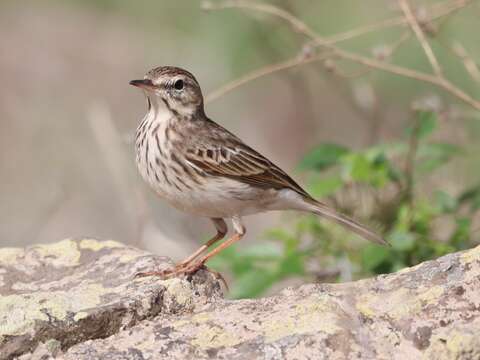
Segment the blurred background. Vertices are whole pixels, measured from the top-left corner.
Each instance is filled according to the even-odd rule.
[[[255,70],[292,59],[307,59],[322,53],[323,48],[311,46],[311,40],[276,15],[239,5],[268,6],[300,19],[316,33],[327,38],[343,33],[345,38],[333,46],[380,61],[432,74],[432,69],[420,44],[408,25],[377,26],[387,20],[404,16],[397,0],[332,1],[286,0],[249,2],[128,0],[1,0],[0,5],[0,169],[0,246],[20,246],[57,241],[69,237],[89,237],[113,239],[180,260],[215,232],[209,221],[180,213],[157,199],[138,176],[134,162],[133,135],[147,108],[142,93],[127,84],[158,65],[176,65],[194,72],[206,95]],[[264,214],[246,218],[248,230],[245,242],[214,260],[212,266],[226,274],[232,285],[232,297],[256,296],[283,286],[308,281],[342,281],[396,270],[455,250],[474,246],[479,240],[477,209],[480,205],[479,168],[480,111],[448,91],[431,84],[376,70],[335,56],[326,61],[313,61],[257,78],[209,100],[206,106],[207,115],[232,131],[287,171],[316,196],[365,222],[386,236],[393,245],[391,250],[367,244],[335,226],[301,214]],[[409,1],[448,81],[475,100],[480,98],[478,22],[480,14],[479,0]],[[215,9],[223,5],[234,5],[227,9]]]

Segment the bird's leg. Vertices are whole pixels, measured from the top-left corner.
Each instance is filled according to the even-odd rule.
[[[192,254],[182,261],[175,266],[176,269],[183,268],[187,267],[190,263],[200,255],[212,245],[220,240],[224,238],[228,230],[227,225],[222,218],[213,218],[211,219],[215,226],[218,233],[198,249]]]
[[[179,263],[173,268],[168,270],[158,271],[153,271],[137,273],[135,276],[137,277],[154,276],[159,276],[165,278],[172,277],[172,273],[174,275],[182,272],[182,269],[186,268],[200,255],[212,245],[218,241],[224,238],[227,232],[228,228],[226,222],[221,218],[211,218],[211,219],[215,226],[217,231],[217,234],[209,240],[192,254],[185,259]]]
[[[240,217],[233,217],[232,220],[235,232],[232,237],[227,240],[216,248],[211,251],[204,256],[198,261],[191,265],[179,271],[185,274],[193,273],[202,268],[207,261],[225,249],[241,239],[245,234],[246,230],[244,226],[241,221]]]

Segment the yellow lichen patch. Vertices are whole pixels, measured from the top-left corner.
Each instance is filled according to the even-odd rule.
[[[446,335],[445,334],[432,337],[431,342],[433,344],[425,353],[422,358],[426,360],[434,358],[439,360],[456,359],[480,359],[480,338],[476,334],[466,333],[465,332],[453,330],[450,334]]]
[[[13,295],[0,297],[0,336],[5,335],[19,335],[24,334],[32,330],[36,321],[44,321],[55,320],[60,321],[65,320],[69,312],[77,313],[83,310],[94,307],[100,303],[100,297],[108,291],[100,285],[94,284],[85,286],[81,286],[69,292],[45,292],[41,291],[29,294],[21,295]]]
[[[196,336],[191,341],[192,345],[196,346],[202,349],[216,348],[221,347],[227,347],[234,346],[238,344],[243,340],[241,337],[222,328],[214,325],[210,326],[204,323],[196,332]]]
[[[480,261],[480,245],[476,247],[467,251],[460,256],[460,259],[463,264],[472,263],[470,262],[476,261]]]
[[[454,332],[447,340],[447,348],[451,354],[458,358],[462,354],[470,354],[472,359],[478,359],[480,356],[480,339],[477,334],[467,334],[460,332]]]
[[[434,303],[436,303],[443,293],[444,291],[443,287],[439,286],[435,286],[428,289],[424,292],[418,295],[418,301],[422,302],[422,305],[428,305]]]
[[[164,284],[166,288],[166,292],[164,296],[170,296],[173,300],[174,298],[176,303],[185,306],[192,302],[192,289],[187,282],[177,278],[173,278],[165,281],[164,280]]]
[[[4,248],[0,250],[0,264],[4,266],[12,265],[16,263],[17,262],[17,258],[24,254],[24,250],[20,248]]]
[[[386,299],[379,299],[379,301],[385,301],[388,305],[388,310],[385,311],[394,319],[401,319],[407,316],[407,317],[418,312],[421,308],[421,303],[416,299],[412,291],[404,288],[400,288],[392,293],[390,293]]]
[[[428,289],[423,293],[418,290],[417,294],[413,293],[407,289],[400,289],[389,295],[387,301],[389,301],[392,306],[388,312],[391,317],[395,319],[400,319],[405,317],[409,317],[419,312],[422,308],[431,304],[435,304],[443,293],[444,289],[440,286],[435,286]]]
[[[367,317],[371,317],[370,318],[375,316],[376,312],[374,308],[372,308],[371,304],[374,300],[376,298],[371,295],[367,294],[366,294],[359,299],[355,305],[356,309],[362,314]]]
[[[384,295],[378,294],[366,294],[360,297],[355,305],[356,309],[362,314],[371,318],[381,313],[388,313],[392,318],[399,319],[416,313],[424,306],[436,303],[443,293],[444,289],[440,286],[435,286],[430,288],[426,288],[423,292],[417,290],[417,294],[408,289],[400,288],[390,293]]]
[[[66,239],[56,243],[50,244],[38,245],[31,248],[28,250],[38,253],[41,257],[46,258],[50,258],[49,261],[53,266],[60,267],[75,266],[79,264],[80,255],[81,255],[76,242],[70,239]]]
[[[192,318],[192,322],[199,324],[204,323],[212,319],[209,313],[205,312],[202,313],[199,313],[193,316]]]
[[[330,302],[326,299],[316,299],[318,300],[309,299],[297,305],[294,309],[290,309],[283,311],[279,311],[273,314],[266,319],[263,324],[263,331],[267,342],[272,342],[287,336],[295,334],[300,334],[316,332],[321,332],[332,335],[342,329],[337,324],[338,317],[335,314],[335,305]]]
[[[469,265],[465,267],[465,271],[462,273],[463,279],[463,285],[472,284],[475,286],[480,278],[480,262],[474,254],[471,258],[466,261],[465,260],[465,264],[469,264]]]
[[[141,254],[136,254],[129,253],[121,255],[118,259],[118,262],[123,263],[127,263],[132,262],[139,257],[143,255]]]
[[[112,240],[100,241],[99,241],[95,239],[82,239],[79,244],[80,249],[86,249],[94,251],[98,251],[105,248],[115,248],[124,247],[124,245],[118,242]]]
[[[359,298],[358,302],[356,304],[356,308],[363,314],[368,317],[372,317],[380,313],[386,313],[395,318],[400,318],[413,311],[411,298],[413,298],[411,291],[405,288],[401,288],[390,293],[382,295],[377,294],[375,295],[365,295]],[[420,306],[419,302],[416,306]]]
[[[88,313],[83,311],[76,313],[73,318],[74,318],[74,321],[78,321],[82,319],[87,317],[88,315]]]

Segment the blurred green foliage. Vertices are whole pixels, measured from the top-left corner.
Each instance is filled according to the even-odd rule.
[[[432,135],[437,127],[437,115],[431,111],[417,111],[402,141],[376,146],[357,151],[335,144],[322,144],[310,151],[300,163],[299,168],[313,175],[308,188],[314,196],[333,199],[351,186],[360,186],[370,188],[372,198],[389,198],[375,204],[371,215],[371,225],[384,235],[392,247],[384,247],[360,241],[336,226],[322,222],[315,216],[304,216],[290,229],[279,228],[270,230],[267,235],[270,241],[246,247],[229,248],[208,264],[216,269],[230,272],[234,278],[231,296],[235,298],[254,297],[262,294],[277,282],[292,277],[315,278],[315,271],[310,270],[312,262],[319,270],[332,268],[348,254],[348,261],[355,277],[392,272],[454,251],[467,248],[470,244],[471,216],[480,206],[480,186],[468,189],[456,197],[442,190],[429,192],[422,188],[428,177],[444,166],[454,157],[462,156],[462,149],[451,143],[432,141]],[[452,224],[445,230],[439,223]],[[340,274],[333,272],[337,279]]]

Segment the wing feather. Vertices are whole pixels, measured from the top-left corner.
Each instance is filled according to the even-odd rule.
[[[186,151],[187,161],[191,163],[211,176],[222,176],[255,186],[266,189],[270,188],[279,190],[287,188],[295,191],[303,196],[310,198],[309,194],[303,189],[281,169],[257,152],[240,142],[235,141],[230,143],[223,142],[215,144],[215,147],[205,145],[203,149],[190,149]]]

